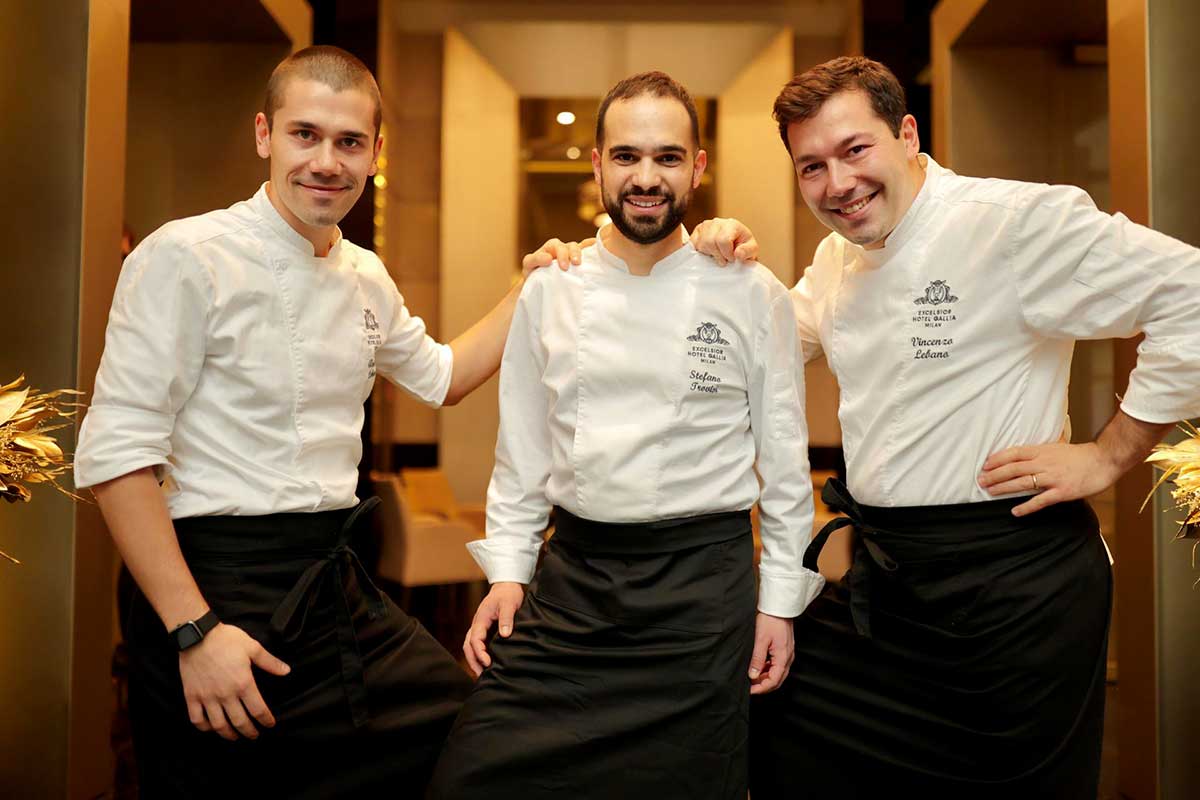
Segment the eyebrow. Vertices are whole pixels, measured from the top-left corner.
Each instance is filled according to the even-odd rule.
[[[656,154],[663,154],[670,153],[683,155],[687,155],[687,150],[684,146],[676,144],[661,145],[651,151]],[[622,145],[614,145],[608,148],[608,152],[610,156],[622,153],[637,153],[642,152],[640,148],[630,145],[620,144]]]
[[[834,149],[839,151],[846,148],[859,138],[867,135],[867,132],[856,132],[844,138],[838,142]],[[801,154],[794,159],[794,163],[798,165],[805,162],[819,160],[818,156],[807,154]]]
[[[338,138],[352,138],[365,141],[370,137],[365,132],[353,130],[344,130],[337,133]],[[321,131],[320,126],[311,122],[299,120],[290,123],[289,128],[311,130],[317,132]]]

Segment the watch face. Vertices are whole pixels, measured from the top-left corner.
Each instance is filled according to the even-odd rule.
[[[179,650],[184,650],[198,643],[204,636],[195,622],[187,622],[174,632],[174,636]]]

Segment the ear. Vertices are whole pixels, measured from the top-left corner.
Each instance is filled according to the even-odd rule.
[[[376,139],[374,146],[374,151],[372,157],[372,161],[368,173],[369,176],[374,176],[378,170],[378,161],[382,148],[384,140],[382,134],[379,134]]]
[[[593,148],[591,152],[591,159],[594,177],[598,185],[602,182],[601,174],[602,158],[600,151],[596,148]]]
[[[702,149],[697,152],[693,165],[692,188],[696,190],[699,186],[707,165],[707,152]]]
[[[260,158],[266,159],[270,159],[270,139],[271,133],[266,116],[263,112],[259,112],[255,118],[255,129],[256,151]]]
[[[909,114],[902,119],[901,126],[900,135],[904,142],[905,146],[906,156],[910,159],[915,159],[920,151],[920,143],[917,123],[913,115]]]

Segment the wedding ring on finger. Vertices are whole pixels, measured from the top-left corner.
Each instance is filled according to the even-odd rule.
[[[1033,484],[1033,489],[1036,493],[1041,491],[1039,484],[1038,479],[1036,474],[1030,474]]]

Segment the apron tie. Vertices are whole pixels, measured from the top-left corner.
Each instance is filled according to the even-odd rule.
[[[306,569],[272,615],[270,628],[286,642],[291,643],[297,640],[305,625],[309,611],[319,598],[322,586],[332,578],[336,580],[337,592],[336,615],[336,632],[340,657],[342,682],[355,727],[361,727],[369,720],[365,671],[345,591],[346,581],[350,572],[354,572],[369,606],[368,616],[372,621],[388,614],[383,596],[350,545],[356,525],[381,502],[378,497],[372,497],[360,503],[346,519],[333,548]]]
[[[878,534],[888,532],[866,523],[860,507],[841,480],[832,477],[824,485],[821,495],[823,503],[831,509],[844,514],[827,522],[816,535],[806,550],[803,561],[807,569],[817,571],[818,556],[833,532],[846,526],[854,526],[858,534],[855,543],[852,564],[847,577],[852,618],[857,632],[867,638],[871,637],[870,615],[872,562],[886,573],[895,573],[900,565],[876,541]]]

